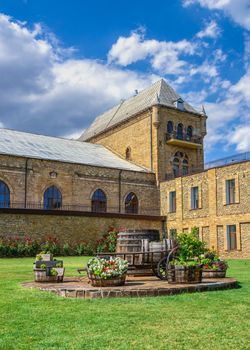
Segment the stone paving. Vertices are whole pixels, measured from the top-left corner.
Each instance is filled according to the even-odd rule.
[[[37,288],[41,290],[53,292],[60,296],[74,298],[83,298],[87,299],[121,297],[144,297],[148,296],[153,297],[158,296],[179,294],[186,292],[198,292],[220,290],[233,288],[237,288],[237,282],[234,278],[211,279],[204,280],[199,284],[170,284],[166,281],[163,281],[155,277],[147,276],[143,277],[128,277],[124,286],[116,287],[92,287],[87,277],[68,277],[64,279],[64,282],[60,283],[46,283],[28,282],[22,283],[22,286],[28,288]]]

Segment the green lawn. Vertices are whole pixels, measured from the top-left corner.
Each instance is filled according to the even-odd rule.
[[[49,293],[26,289],[20,287],[20,282],[32,280],[32,259],[28,258],[18,259],[0,259],[0,349],[48,350],[53,349],[139,349],[165,349],[196,349],[211,350],[250,349],[250,260],[244,260],[230,261],[230,269],[228,275],[237,277],[241,284],[241,289],[221,291],[152,298],[89,300],[65,299]],[[78,257],[63,258],[67,271],[67,275],[75,275],[77,267],[81,266],[86,262],[86,258]]]

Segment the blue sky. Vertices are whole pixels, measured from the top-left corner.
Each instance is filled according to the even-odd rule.
[[[147,0],[141,1],[121,1],[39,0],[0,0],[0,126],[57,136],[76,137],[88,126],[95,116],[117,103],[123,98],[133,95],[135,89],[141,90],[162,77],[180,93],[183,98],[199,109],[204,105],[208,115],[208,133],[205,144],[206,161],[250,150],[250,0],[162,0],[155,2]]]

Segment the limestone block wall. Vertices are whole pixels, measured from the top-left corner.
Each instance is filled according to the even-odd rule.
[[[68,241],[75,242],[80,240],[84,240],[87,242],[94,242],[102,237],[103,233],[106,233],[111,226],[118,229],[158,229],[162,234],[163,222],[164,218],[159,217],[155,218],[143,217],[137,217],[113,215],[101,214],[98,215],[82,213],[78,215],[70,213],[64,212],[46,214],[42,211],[35,213],[30,213],[33,211],[10,213],[12,212],[7,213],[0,209],[0,236],[8,237],[25,236],[30,236],[37,239],[51,235],[55,236],[62,242]]]
[[[0,156],[0,180],[4,181],[8,186],[10,190],[11,203],[20,203],[22,208],[26,196],[27,206],[33,207],[33,204],[43,204],[43,196],[44,192],[49,186],[54,185],[58,187],[62,194],[63,205],[75,206],[83,207],[80,209],[90,210],[91,206],[91,196],[96,189],[100,188],[106,193],[107,199],[107,211],[112,212],[119,212],[119,199],[121,212],[125,211],[125,200],[126,196],[129,192],[133,192],[137,195],[139,203],[139,214],[158,215],[160,211],[159,191],[156,185],[155,175],[153,173],[126,171],[121,171],[118,169],[95,167],[91,166],[36,159],[26,159],[19,157]]]
[[[250,161],[246,162],[210,169],[201,173],[184,177],[175,178],[175,180],[162,182],[160,186],[161,210],[161,214],[167,216],[167,230],[174,229],[180,231],[190,229],[195,226],[199,228],[200,237],[206,242],[211,249],[217,249],[221,256],[234,257],[250,258],[250,195],[249,191],[250,187]],[[225,181],[232,178],[237,179],[236,184],[236,192],[238,191],[238,195],[236,194],[236,203],[230,204],[225,204]],[[201,199],[202,207],[196,210],[190,210],[190,187],[197,184],[201,190]],[[232,251],[228,251],[227,232],[227,225],[236,225],[236,234],[237,248]],[[169,192],[176,190],[176,213],[170,213],[168,208]]]
[[[131,155],[131,161],[146,168],[150,170],[151,168],[151,113],[148,109],[147,111],[141,113],[129,120],[117,126],[111,130],[104,133],[95,137],[91,138],[90,142],[100,144],[106,147],[125,159],[126,157],[126,149],[130,147]]]

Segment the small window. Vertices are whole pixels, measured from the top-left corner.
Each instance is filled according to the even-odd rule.
[[[136,195],[132,192],[128,194],[125,200],[125,212],[128,213],[133,214],[137,214],[138,212],[138,200]]]
[[[191,140],[191,139],[193,135],[193,131],[192,126],[188,126],[186,134],[187,138],[187,140]]]
[[[8,187],[5,182],[1,181],[0,182],[0,208],[9,208],[10,206],[10,192]]]
[[[107,199],[106,195],[101,189],[97,189],[92,196],[91,206],[92,208],[92,212],[106,212],[107,210]]]
[[[167,133],[172,134],[173,132],[173,122],[172,121],[168,121],[167,126]]]
[[[231,204],[235,203],[235,194],[236,190],[235,183],[235,179],[229,179],[231,180],[226,180],[226,204]]]
[[[177,237],[177,230],[175,229],[170,229],[169,232],[169,239],[176,239]]]
[[[236,232],[236,225],[227,225],[227,246],[229,251],[235,250],[237,249]]]
[[[191,190],[191,209],[198,209],[199,207],[199,189],[196,185],[196,187],[192,187]]]
[[[132,148],[128,147],[126,149],[126,160],[131,160],[131,149]]]
[[[177,139],[183,140],[183,126],[180,122],[180,124],[178,124],[177,129]]]
[[[60,190],[55,186],[50,186],[44,193],[44,209],[48,209],[49,210],[54,209],[58,209],[62,207],[62,196]]]
[[[169,192],[169,212],[172,213],[176,212],[176,191],[173,191]]]

